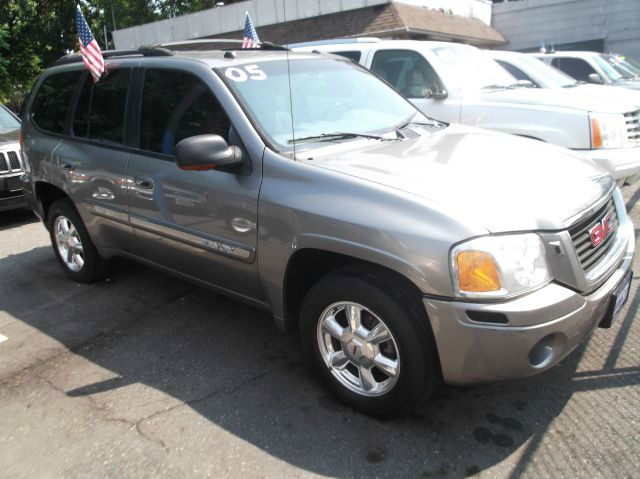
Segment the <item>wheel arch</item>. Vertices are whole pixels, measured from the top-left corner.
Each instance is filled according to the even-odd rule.
[[[61,199],[69,199],[69,195],[60,188],[50,183],[39,181],[35,185],[34,192],[37,206],[42,214],[43,219],[46,225],[50,208],[53,203]]]
[[[281,328],[288,332],[297,330],[299,318],[299,311],[305,296],[313,285],[322,278],[341,269],[348,269],[366,274],[374,274],[396,284],[419,302],[422,294],[420,289],[416,283],[390,265],[322,248],[311,247],[299,249],[293,253],[288,260],[284,276],[282,292],[282,303],[283,311]],[[414,275],[418,272],[408,265],[404,265],[405,271]]]

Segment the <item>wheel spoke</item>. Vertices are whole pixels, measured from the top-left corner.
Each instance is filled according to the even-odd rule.
[[[73,259],[74,265],[75,263],[78,267],[78,269],[81,269],[83,267],[84,263],[84,258],[79,254],[74,254]]]
[[[339,351],[331,354],[330,358],[330,362],[333,367],[340,370],[344,369],[349,363],[349,361],[347,357],[343,351]]]
[[[335,316],[330,316],[323,321],[322,326],[323,330],[328,333],[335,338],[339,340],[343,337],[344,332],[344,328],[336,321]]]
[[[346,306],[345,310],[351,331],[355,332],[359,328],[361,324],[361,317],[362,309],[352,304]]]
[[[367,342],[374,344],[378,344],[387,340],[391,338],[390,334],[388,330],[385,325],[380,321],[369,333],[366,338]]]
[[[70,223],[66,218],[62,218],[64,219],[61,219],[59,224],[61,229],[65,234],[68,233],[69,229],[69,225]]]
[[[377,385],[377,383],[371,372],[371,370],[364,367],[360,365],[359,370],[360,381],[363,388],[368,392],[374,389]]]
[[[373,359],[374,365],[383,372],[390,377],[395,377],[397,373],[397,360],[392,359],[382,355],[383,354],[377,354]]]

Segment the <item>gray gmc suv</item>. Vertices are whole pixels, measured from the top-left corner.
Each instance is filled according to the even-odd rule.
[[[43,73],[30,96],[23,124],[26,197],[49,230],[55,254],[69,278],[87,283],[107,276],[114,255],[132,258],[271,312],[282,331],[298,330],[309,358],[330,389],[348,405],[370,414],[389,415],[411,409],[432,392],[440,381],[459,384],[523,377],[548,369],[567,355],[598,326],[608,327],[628,297],[635,234],[618,188],[609,174],[578,154],[561,148],[485,130],[431,120],[367,70],[345,59],[287,51],[266,44],[259,50],[214,49],[201,42],[105,53],[108,74],[95,85],[76,54],[65,57]]]

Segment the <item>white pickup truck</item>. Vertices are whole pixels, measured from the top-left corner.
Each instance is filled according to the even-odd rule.
[[[292,45],[293,50],[314,51],[345,56],[375,72],[408,98],[424,113],[439,120],[483,127],[555,144],[581,152],[609,171],[620,184],[634,182],[640,173],[640,102],[633,99],[595,97],[591,98],[568,90],[552,90],[529,88],[517,80],[482,51],[472,46],[443,42],[365,39],[347,39]]]

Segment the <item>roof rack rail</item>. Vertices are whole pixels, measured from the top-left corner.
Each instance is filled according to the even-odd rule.
[[[104,59],[111,58],[137,56],[146,56],[150,57],[157,56],[169,56],[174,55],[174,52],[159,45],[152,45],[148,46],[144,46],[134,50],[108,50],[101,52]],[[51,65],[55,66],[82,62],[82,57],[80,53],[76,52],[75,53],[71,53],[61,57]]]
[[[258,42],[256,47],[250,48],[242,48],[243,40],[216,38],[210,38],[208,39],[202,39],[178,41],[158,44],[157,46],[163,48],[173,51],[195,51],[222,50],[252,49],[261,50],[280,50],[285,51],[289,49],[287,47],[274,44],[270,42]],[[226,44],[239,46],[239,48],[207,48],[207,46],[217,45]]]

